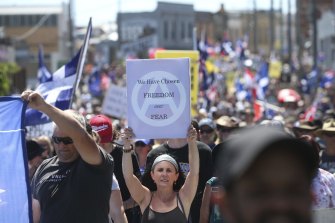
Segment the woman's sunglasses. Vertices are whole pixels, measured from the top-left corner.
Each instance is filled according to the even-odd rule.
[[[73,140],[69,137],[60,137],[52,136],[52,139],[54,143],[59,144],[62,142],[64,145],[72,144],[73,142]]]

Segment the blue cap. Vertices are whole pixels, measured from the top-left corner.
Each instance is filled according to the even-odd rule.
[[[216,127],[216,124],[214,123],[212,119],[208,118],[204,118],[200,120],[199,123],[199,127],[205,126],[206,125],[213,129],[217,128]]]

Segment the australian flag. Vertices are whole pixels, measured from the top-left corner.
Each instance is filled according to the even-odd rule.
[[[74,58],[72,58],[70,62],[63,66],[54,73],[52,74],[50,78],[41,78],[40,85],[36,89],[44,98],[47,102],[62,110],[69,109],[73,94],[74,89],[76,89],[78,85],[80,79],[84,64],[84,60],[87,51],[89,39],[92,29],[91,19],[90,19],[87,30],[83,46],[78,52]],[[34,109],[29,108],[26,110],[25,125],[30,126],[43,124],[47,123],[51,121],[48,116]],[[40,67],[45,67],[42,60],[41,65]]]

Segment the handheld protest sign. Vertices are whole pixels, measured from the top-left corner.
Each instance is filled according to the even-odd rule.
[[[180,58],[178,59],[159,59],[127,60],[126,64],[127,84],[128,126],[133,129],[136,138],[150,138],[154,139],[163,138],[186,138],[187,130],[190,123],[190,60],[187,58]]]

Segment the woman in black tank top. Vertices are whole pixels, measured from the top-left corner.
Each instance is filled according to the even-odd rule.
[[[132,168],[132,160],[130,155],[133,149],[131,142],[133,135],[133,131],[129,128],[125,129],[121,136],[124,142],[124,150],[122,161],[122,167],[125,180],[128,188],[132,197],[139,205],[143,214],[142,223],[186,223],[189,215],[191,204],[195,196],[198,183],[199,173],[199,155],[196,143],[197,132],[191,125],[188,130],[187,138],[189,146],[189,151],[188,156],[189,160],[190,170],[186,177],[185,181],[183,184],[183,175],[180,171],[180,168],[178,162],[168,154],[162,154],[155,159],[151,167],[151,171],[145,174],[149,174],[151,181],[153,181],[154,186],[143,186],[137,177],[133,175]]]

